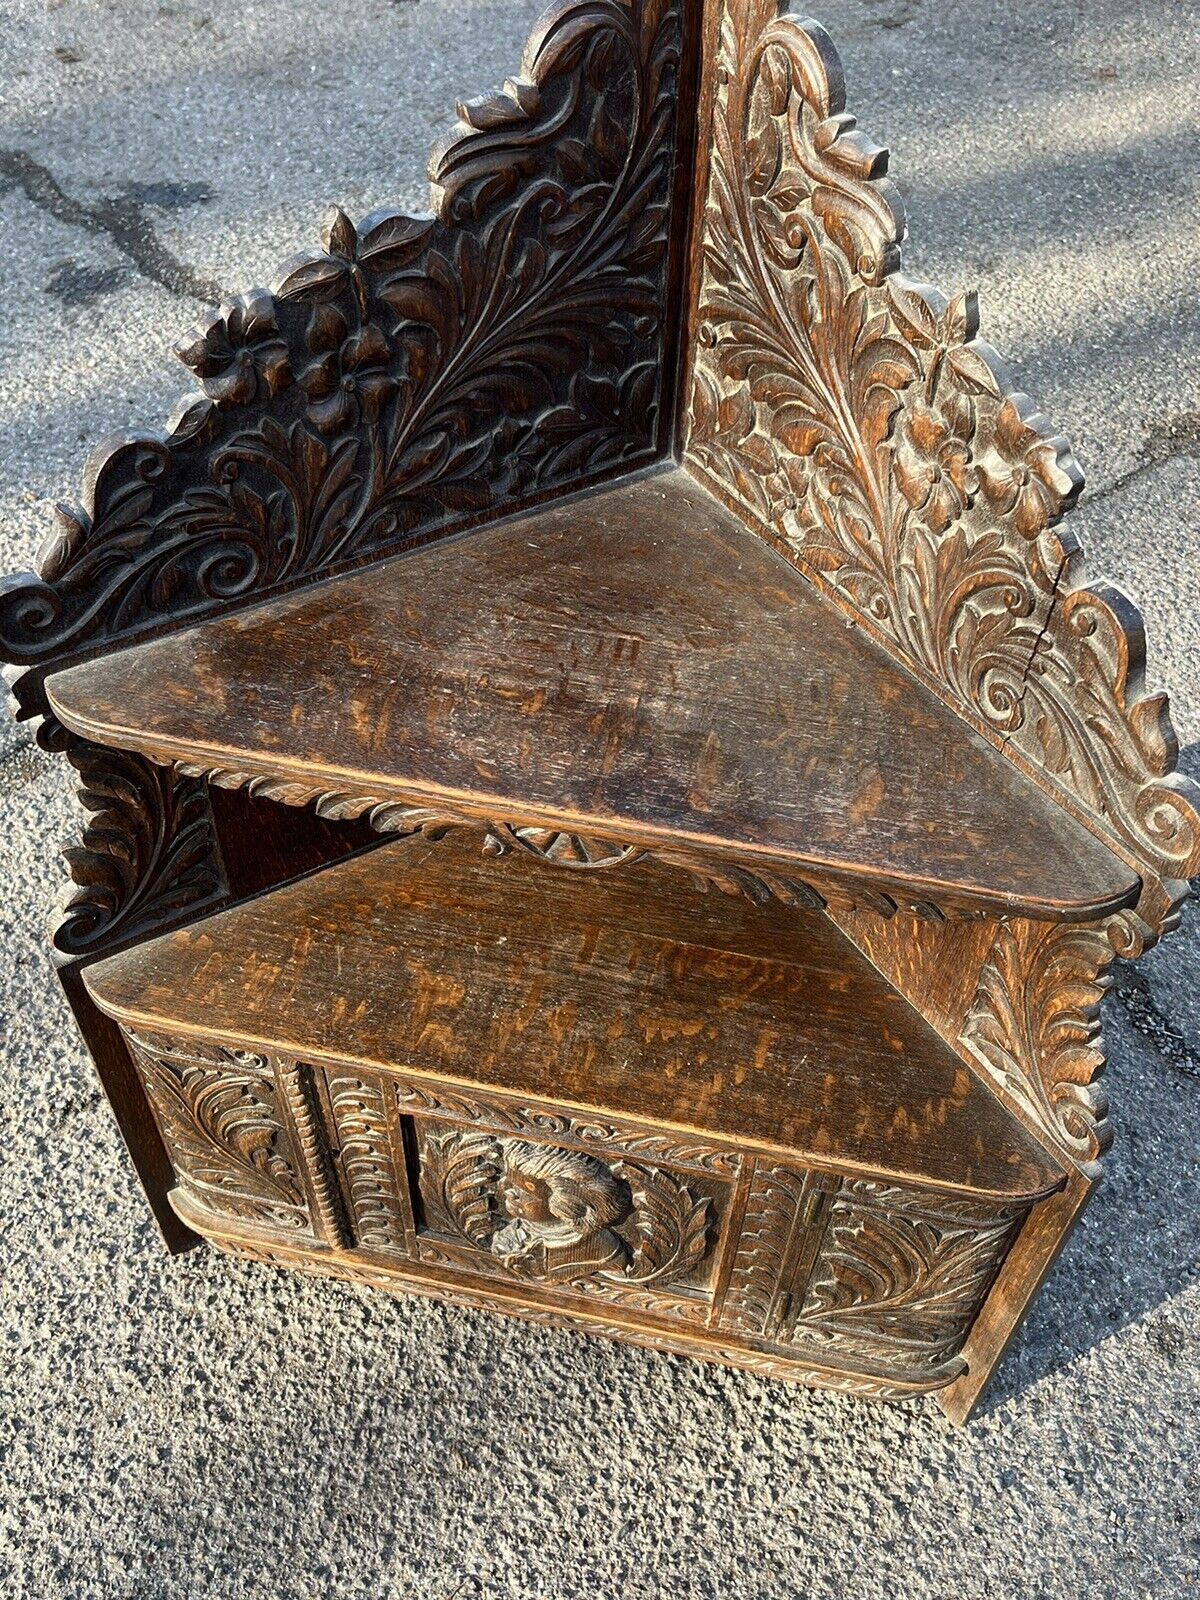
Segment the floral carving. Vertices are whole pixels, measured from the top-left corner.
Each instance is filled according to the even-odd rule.
[[[263,1057],[247,1051],[202,1048],[194,1042],[142,1037],[125,1033],[148,1092],[183,1195],[203,1212],[295,1233],[313,1233],[298,1157],[292,1148],[272,1069]]]
[[[935,409],[920,403],[903,414],[898,425],[894,473],[899,490],[930,533],[939,536],[958,519],[969,505],[977,483],[977,472],[971,463],[970,442],[972,421],[970,404],[960,395]]]
[[[1176,752],[1163,697],[1144,692],[1141,618],[1117,590],[1075,585],[1076,544],[1054,527],[1078,496],[1083,480],[1066,444],[1012,385],[1000,357],[978,338],[974,297],[947,299],[897,272],[904,219],[898,196],[885,179],[886,152],[870,143],[845,114],[841,65],[823,29],[782,13],[778,0],[725,0],[721,22],[696,324],[687,458],[695,470],[921,676],[1117,845],[1145,875],[1141,918],[1161,932],[1200,863],[1200,820],[1195,786],[1173,775]]]
[[[580,1285],[592,1280],[620,1288],[668,1284],[689,1272],[705,1257],[709,1247],[712,1204],[706,1197],[697,1198],[667,1172],[622,1161],[611,1163],[585,1151],[482,1133],[456,1131],[426,1135],[420,1183],[428,1217],[434,1226],[461,1236],[514,1276],[549,1285]]]
[[[340,210],[330,213],[319,253],[293,259],[270,292],[255,290],[208,317],[179,348],[204,393],[181,407],[164,433],[127,438],[96,456],[87,470],[83,509],[66,509],[35,576],[19,575],[0,588],[0,657],[31,668],[397,550],[606,467],[652,460],[658,448],[681,24],[681,0],[559,0],[529,41],[519,78],[497,93],[459,106],[459,126],[431,158],[433,217],[375,211],[356,228]],[[29,715],[42,711],[33,682],[20,688]]]
[[[100,747],[65,735],[63,745],[80,778],[79,797],[87,818],[81,842],[64,850],[73,882],[64,896],[54,933],[55,948],[68,955],[80,955],[161,929],[184,913],[217,903],[226,890],[205,784],[159,766],[136,754]]]
[[[181,342],[175,349],[180,359],[193,370],[205,395],[219,406],[234,407],[277,394],[293,380],[287,343],[280,338],[275,303],[266,290],[256,289],[235,299],[219,311],[211,311],[197,326],[190,339]]]

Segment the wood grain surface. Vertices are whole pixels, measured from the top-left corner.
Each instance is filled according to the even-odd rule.
[[[684,473],[669,471],[637,479],[314,588],[69,670],[48,681],[51,704],[67,726],[96,740],[170,759],[404,801],[600,834],[631,844],[677,844],[787,872],[822,871],[855,881],[909,884],[913,893],[1066,921],[1101,915],[1137,897],[1133,872],[884,654]]]
[[[619,1114],[874,1174],[907,1176],[985,1193],[1022,1196],[1051,1189],[1063,1175],[1032,1138],[824,915],[698,894],[676,875],[644,863],[622,874],[588,875],[583,893],[576,877],[521,856],[489,863],[462,836],[434,844],[421,839],[380,848],[96,965],[85,978],[98,1005],[125,1025],[426,1074],[528,1097]]]

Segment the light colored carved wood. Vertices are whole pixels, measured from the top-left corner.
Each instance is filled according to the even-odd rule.
[[[700,146],[710,154],[697,240],[686,458],[693,470],[912,670],[1123,854],[1144,875],[1141,918],[1155,932],[1167,926],[1200,862],[1197,787],[1173,772],[1177,748],[1162,696],[1145,690],[1143,625],[1131,601],[1107,584],[1083,587],[1075,539],[1056,528],[1084,481],[1066,444],[1013,384],[1001,359],[979,337],[973,297],[947,298],[898,272],[903,208],[885,174],[887,153],[864,137],[846,114],[842,66],[825,31],[782,10],[777,0],[718,0],[709,5],[708,118]]]

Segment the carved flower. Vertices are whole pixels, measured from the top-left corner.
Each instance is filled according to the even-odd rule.
[[[1007,400],[998,414],[993,441],[980,462],[981,487],[988,500],[1001,514],[1011,515],[1016,529],[1029,540],[1039,535],[1062,508],[1064,498],[1070,493],[1074,479],[1060,467],[1056,445],[1023,419],[1013,400]]]
[[[272,396],[284,388],[291,380],[287,345],[278,334],[274,300],[266,290],[256,290],[234,299],[199,323],[190,337],[175,348],[181,360],[194,371],[206,396],[222,407],[246,404],[258,394],[260,382]]]
[[[309,398],[311,416],[323,433],[335,432],[360,413],[376,418],[384,400],[398,385],[388,370],[392,353],[383,333],[371,323],[351,334],[344,316],[333,306],[321,306],[314,312],[307,342],[316,359],[299,373],[296,380]]]
[[[777,446],[773,451],[775,469],[764,481],[771,505],[784,517],[786,524],[794,523],[798,529],[810,529],[819,520],[815,514],[813,501],[823,490],[823,476],[818,469],[815,455],[798,455]]]
[[[971,407],[965,397],[952,395],[936,409],[921,401],[905,412],[898,427],[894,475],[902,493],[933,533],[941,534],[960,516],[977,488],[977,474],[970,459]]]

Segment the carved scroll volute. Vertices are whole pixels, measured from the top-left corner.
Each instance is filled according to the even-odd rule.
[[[1163,697],[1145,692],[1142,622],[1128,598],[1109,586],[1081,587],[1076,542],[1055,527],[1083,487],[1068,445],[1014,386],[1000,357],[978,338],[974,296],[946,298],[898,273],[903,208],[885,176],[887,153],[864,138],[845,114],[841,64],[822,28],[781,13],[777,0],[725,0],[710,81],[715,82],[707,189],[702,209],[686,457],[693,470],[947,701],[1126,857],[1145,879],[1139,917],[1154,934],[1168,926],[1190,876],[1200,871],[1200,790],[1173,772],[1177,752]]]
[[[72,881],[61,897],[53,929],[54,947],[65,956],[87,956],[160,930],[183,917],[215,906],[228,891],[206,787],[198,780],[158,766],[138,754],[99,747],[65,734],[58,742],[79,775],[78,794],[85,818],[81,841],[64,849]]]
[[[520,77],[498,93],[459,106],[459,126],[432,159],[434,216],[375,211],[356,226],[336,208],[327,218],[320,251],[290,260],[269,292],[256,288],[207,317],[177,350],[204,390],[177,409],[165,432],[115,439],[95,454],[85,476],[82,507],[64,508],[31,573],[0,583],[0,658],[27,669],[176,624],[387,553],[600,472],[649,461],[658,453],[682,27],[682,0],[560,0],[531,38]],[[38,715],[37,690],[25,684],[25,714]]]

